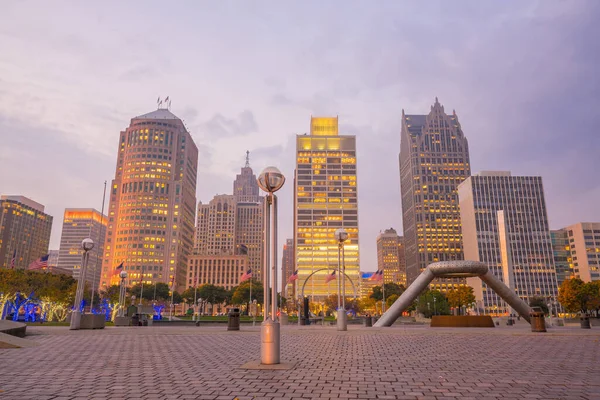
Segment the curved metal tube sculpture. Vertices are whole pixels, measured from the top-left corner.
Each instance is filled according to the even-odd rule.
[[[322,268],[314,271],[306,278],[304,282],[302,287],[301,294],[302,298],[304,298],[304,291],[306,284],[311,277],[316,273],[320,271],[326,270],[330,270],[330,268]],[[345,277],[349,280],[352,286],[354,293],[354,299],[356,300],[357,295],[357,291],[353,281],[352,280],[348,275],[344,273]]]
[[[430,283],[436,277],[455,278],[478,277],[492,289],[518,313],[522,317],[528,322],[530,322],[529,314],[531,310],[529,306],[512,290],[497,278],[488,268],[486,264],[475,261],[443,261],[430,264],[392,305],[373,326],[376,327],[387,327],[391,326]]]

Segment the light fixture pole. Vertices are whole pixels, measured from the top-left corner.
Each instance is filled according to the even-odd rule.
[[[345,309],[345,263],[342,257],[344,243],[348,238],[348,233],[342,228],[340,228],[335,231],[334,235],[335,239],[338,243],[338,298],[337,321],[337,331],[347,331],[347,317]]]
[[[121,279],[120,289],[119,300],[119,305],[120,307],[119,312],[119,316],[122,317],[124,316],[125,306],[126,288],[125,281],[127,277],[127,272],[125,271],[121,271],[119,275]]]
[[[74,309],[71,316],[70,327],[71,330],[76,330],[80,329],[81,320],[81,316],[80,305],[83,298],[83,294],[85,285],[85,278],[86,272],[89,256],[89,251],[93,249],[94,243],[91,238],[87,238],[82,241],[81,246],[83,250],[81,267],[76,291],[75,302]]]
[[[194,298],[194,305],[196,309],[196,314],[193,319],[194,320],[199,320],[198,316],[197,299],[198,278],[198,271],[195,271],[196,277],[195,283]]]
[[[263,275],[264,297],[264,318],[261,327],[261,364],[271,365],[280,363],[280,325],[277,315],[277,307],[278,303],[277,294],[277,198],[275,194],[284,184],[285,178],[278,168],[270,166],[264,169],[259,176],[257,180],[261,189],[268,193],[264,205],[264,258]],[[272,310],[269,316],[269,305]],[[269,302],[269,293],[272,297]]]

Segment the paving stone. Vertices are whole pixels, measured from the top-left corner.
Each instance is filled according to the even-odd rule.
[[[377,329],[349,326],[348,332],[337,332],[335,328],[282,326],[281,361],[293,363],[295,368],[287,370],[243,370],[240,366],[260,357],[260,329],[244,327],[234,334],[219,327],[184,327],[108,328],[100,331],[73,331],[60,327],[28,327],[36,347],[0,350],[0,399],[34,399],[57,400],[92,399],[163,399],[172,400],[327,399],[551,399],[600,398],[600,387],[594,374],[600,359],[600,345],[596,332],[569,328],[553,329],[544,334],[533,334],[522,328],[470,329],[434,329],[421,327]]]

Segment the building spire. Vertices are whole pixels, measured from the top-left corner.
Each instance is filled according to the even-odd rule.
[[[246,154],[246,158],[245,167],[248,168],[250,167],[249,160],[249,152],[247,149]]]

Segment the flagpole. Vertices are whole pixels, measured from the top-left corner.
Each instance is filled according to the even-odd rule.
[[[383,278],[382,279],[382,294],[383,298],[382,305],[382,316],[384,312],[385,314],[385,284],[384,273],[382,269],[382,274]]]
[[[143,291],[143,287],[144,269],[144,265],[142,265],[141,274],[141,288],[139,305],[139,309],[138,313],[141,313]]]
[[[104,186],[103,198],[102,202],[100,224],[98,238],[98,247],[96,251],[97,258],[95,267],[94,268],[94,273],[92,277],[91,299],[90,306],[90,313],[93,309],[94,299],[95,283],[95,279],[98,269],[98,262],[103,256],[104,249],[103,248],[104,240],[100,241],[102,233],[105,202],[105,199],[107,182],[105,179]],[[102,246],[100,245],[102,242]]]

